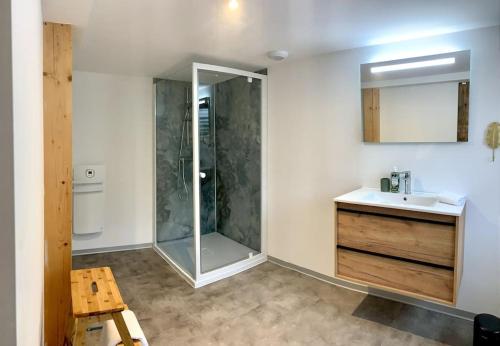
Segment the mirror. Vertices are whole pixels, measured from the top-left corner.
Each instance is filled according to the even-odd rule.
[[[385,143],[451,142],[468,142],[468,111],[470,79],[470,50],[450,53],[406,59],[365,64],[361,64],[361,92],[363,119],[364,142]]]

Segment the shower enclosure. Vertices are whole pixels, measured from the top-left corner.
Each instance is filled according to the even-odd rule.
[[[187,280],[196,288],[242,271],[266,261],[266,203],[265,199],[266,173],[266,97],[267,75],[211,65],[193,63],[189,72],[167,79],[154,79],[155,103],[155,216],[154,249],[166,260]]]

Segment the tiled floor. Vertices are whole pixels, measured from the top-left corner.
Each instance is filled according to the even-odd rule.
[[[266,263],[228,279],[194,290],[165,262],[151,249],[73,257],[74,268],[111,266],[125,301],[136,314],[151,345],[374,345],[472,345],[472,322],[337,287],[270,263]]]

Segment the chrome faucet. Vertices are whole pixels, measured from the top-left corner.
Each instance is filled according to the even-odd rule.
[[[400,180],[402,179],[404,182],[404,193],[407,194],[411,194],[411,171],[404,171],[400,173]]]

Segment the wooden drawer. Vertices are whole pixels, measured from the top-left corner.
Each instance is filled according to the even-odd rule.
[[[449,303],[453,303],[453,287],[454,271],[435,267],[397,260],[380,256],[373,255],[337,248],[337,275],[338,277],[356,281],[380,288],[392,290],[397,293],[404,294],[412,293],[419,298],[432,298]]]
[[[455,225],[449,224],[414,220],[410,219],[376,215],[342,210],[337,210],[337,244],[346,247],[356,249],[429,263],[450,267],[454,267],[455,239]]]

